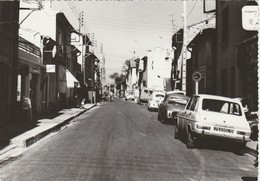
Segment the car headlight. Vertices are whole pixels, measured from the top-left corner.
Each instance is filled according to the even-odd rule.
[[[211,126],[204,125],[200,124],[196,124],[196,129],[200,129],[209,130],[211,129]]]

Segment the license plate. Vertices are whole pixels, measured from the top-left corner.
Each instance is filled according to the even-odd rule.
[[[232,133],[233,135],[234,131],[234,130],[228,128],[218,127],[214,127],[214,131],[216,131],[228,133]]]

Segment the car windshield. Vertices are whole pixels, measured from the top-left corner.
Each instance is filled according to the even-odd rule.
[[[161,98],[159,97],[163,98],[166,97],[162,94],[156,94],[155,97]]]
[[[232,102],[225,101],[221,100],[209,99],[204,99],[202,105],[202,109],[206,111],[209,111],[222,113],[236,115],[241,116],[242,114],[241,109],[239,104]]]
[[[167,102],[170,104],[175,104],[186,105],[188,100],[184,98],[180,97],[170,97],[169,101]]]

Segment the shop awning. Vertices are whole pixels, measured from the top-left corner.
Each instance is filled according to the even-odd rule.
[[[79,82],[71,73],[70,71],[66,69],[66,73],[67,87],[70,88],[74,88],[75,84],[77,86],[75,87],[80,87]]]

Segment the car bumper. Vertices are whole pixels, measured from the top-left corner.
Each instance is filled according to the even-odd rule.
[[[245,143],[250,141],[250,140],[249,136],[234,134],[225,133],[219,132],[214,132],[207,130],[201,130],[196,129],[192,130],[192,131],[194,135],[195,133],[196,137],[207,138],[211,138],[225,140],[237,142],[241,143]]]

